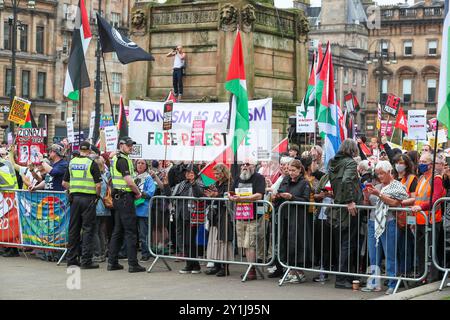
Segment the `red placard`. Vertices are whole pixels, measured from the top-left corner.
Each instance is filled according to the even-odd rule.
[[[12,243],[19,244],[21,243],[21,239],[19,222],[19,218],[17,208],[14,204],[15,200],[15,192],[4,191],[0,193],[0,242]]]
[[[387,98],[385,106],[384,105],[383,111],[393,116],[396,116],[398,112],[400,105],[400,98],[392,94],[389,94]]]
[[[206,120],[194,120],[191,135],[191,146],[203,146],[204,144],[204,136],[205,126]]]
[[[19,128],[16,136],[17,152],[17,163],[21,165],[26,166],[30,161],[33,163],[40,163],[38,153],[44,154],[46,152],[45,148],[44,139],[46,135],[46,130],[43,128]]]

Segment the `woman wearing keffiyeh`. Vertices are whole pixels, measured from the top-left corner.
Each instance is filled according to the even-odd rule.
[[[386,264],[386,272],[388,277],[395,277],[397,272],[396,251],[396,240],[398,233],[394,212],[389,211],[389,207],[399,207],[401,200],[407,199],[408,195],[404,186],[392,176],[392,165],[387,161],[379,161],[376,166],[375,171],[381,183],[374,187],[368,184],[364,190],[364,197],[366,202],[375,205],[375,209],[371,211],[368,226],[368,248],[372,274],[381,268],[381,247],[383,248]],[[374,283],[376,279],[369,279],[366,287],[361,290],[366,292],[375,291],[380,291],[381,287],[378,279],[377,283]],[[393,294],[396,284],[396,280],[389,280],[388,287],[386,294]]]

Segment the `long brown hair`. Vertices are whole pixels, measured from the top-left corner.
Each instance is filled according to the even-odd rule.
[[[305,173],[305,169],[300,160],[294,159],[296,160],[291,161],[289,165],[290,166],[292,166],[300,170],[300,176],[303,176]]]
[[[218,163],[220,164],[216,164],[213,168],[213,171],[217,171],[222,173],[224,174],[224,178],[223,181],[231,181],[230,176],[231,178],[231,174],[227,166],[222,163]]]

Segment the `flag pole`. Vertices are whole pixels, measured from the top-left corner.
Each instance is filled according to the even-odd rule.
[[[79,147],[80,149],[81,141],[81,127],[82,109],[82,103],[83,91],[82,89],[78,90],[80,91],[79,110],[78,127],[78,141]]]
[[[429,208],[432,209],[433,202],[432,201],[434,191],[435,171],[436,157],[438,141],[438,135],[439,121],[436,121],[435,139],[434,144],[434,151],[433,162],[432,173],[431,190],[430,197]]]
[[[106,65],[103,52],[102,53],[102,57],[105,73],[105,81],[106,79],[108,93],[110,105],[112,117],[113,126],[114,124],[115,126],[114,113],[111,96],[109,84],[107,73]]]

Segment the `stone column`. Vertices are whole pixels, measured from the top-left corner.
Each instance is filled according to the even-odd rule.
[[[308,41],[309,23],[302,10],[297,10],[296,27],[295,55],[295,75],[296,79],[295,84],[295,88],[294,101],[301,101],[306,90],[308,79],[309,72],[308,71],[308,47],[307,49]],[[302,75],[307,75],[304,79],[298,78]]]

